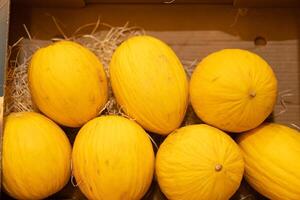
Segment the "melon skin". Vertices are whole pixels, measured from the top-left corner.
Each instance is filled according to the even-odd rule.
[[[28,71],[28,78],[30,91],[34,102],[40,111],[59,124],[70,127],[79,127],[91,119],[97,116],[107,101],[108,95],[107,81],[103,66],[100,61],[91,51],[77,43],[69,41],[60,41],[38,50],[33,54]]]
[[[104,116],[93,119],[83,126],[76,137],[73,149],[72,160],[73,172],[77,183],[80,189],[88,199],[98,199],[121,200],[127,199],[138,200],[142,198],[150,186],[154,171],[154,154],[151,142],[146,132],[135,122],[120,116],[109,115],[111,116]]]
[[[167,135],[180,126],[184,118],[188,103],[188,81],[183,67],[179,59],[170,47],[158,39],[150,36],[135,36],[125,41],[117,48],[112,57],[110,65],[110,76],[113,92],[118,103],[126,114],[138,122],[146,130],[163,135]]]
[[[253,188],[263,195],[270,199],[283,200],[296,200],[300,199],[300,152],[300,132],[296,130],[280,124],[272,123],[265,123],[255,129],[240,135],[237,141],[243,153],[245,161],[245,179]]]
[[[237,49],[226,49],[212,53],[204,58],[198,65],[192,75],[190,85],[190,96],[192,106],[198,117],[206,123],[228,132],[243,132],[254,128],[261,124],[271,113],[276,102],[277,90],[277,80],[274,73],[268,63],[256,54],[245,50]]]
[[[244,165],[242,154],[237,144],[224,132],[208,125],[202,124],[200,125],[191,125],[180,128],[169,135],[160,146],[156,158],[156,173],[158,182],[161,189],[168,199],[177,200],[228,200],[237,190],[243,177]]]
[[[62,129],[49,119],[40,114],[32,112],[22,112],[18,113],[12,113],[5,118],[3,138],[2,171],[2,185],[5,191],[12,197],[16,199],[43,199],[57,192],[63,188],[70,178],[71,166],[71,146],[69,141]]]

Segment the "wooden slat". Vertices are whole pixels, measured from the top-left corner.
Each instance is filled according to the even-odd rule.
[[[69,36],[80,26],[89,23],[95,22],[99,16],[102,21],[111,25],[116,26],[124,25],[128,21],[133,25],[137,25],[142,27],[147,30],[167,31],[212,30],[217,30],[226,32],[233,36],[238,35],[243,40],[252,40],[257,36],[261,36],[265,37],[269,40],[282,40],[298,38],[298,20],[300,13],[298,9],[249,9],[244,13],[241,14],[239,9],[228,6],[214,6],[194,5],[190,4],[186,5],[181,4],[163,5],[158,4],[152,5],[145,5],[103,4],[98,4],[94,5],[88,5],[81,9],[66,9],[44,8],[31,8],[26,10],[22,7],[12,8],[12,18],[11,23],[13,24],[10,38],[12,42],[16,41],[19,37],[25,33],[22,24],[28,25],[33,36],[42,39],[48,39],[58,34],[55,26],[50,15],[54,16],[60,23],[67,36]],[[193,35],[194,41],[202,40],[197,35]],[[188,38],[184,39],[188,41],[192,39]]]
[[[3,79],[4,75],[6,58],[6,54],[8,38],[9,14],[9,0],[0,0],[0,96],[4,95],[3,94]]]
[[[233,0],[85,0],[86,3],[124,3],[128,4],[137,3],[145,4],[146,3],[167,3],[177,4],[180,3],[187,4],[191,3],[208,4],[228,4],[232,5],[233,4]]]
[[[49,0],[51,1],[45,0],[12,0],[13,3],[18,4],[30,6],[48,7],[66,7],[70,8],[75,7],[82,7],[85,5],[85,1],[83,0]]]
[[[24,4],[32,6],[57,7],[81,7],[86,4],[93,3],[106,3],[112,4],[110,3],[133,4],[131,3],[140,4],[158,3],[162,4],[164,3],[181,4],[187,4],[191,3],[196,4],[217,4],[221,5],[223,4],[234,5],[237,7],[291,7],[300,6],[300,0],[53,0],[49,1],[33,0],[13,0],[13,3]]]
[[[135,3],[174,3],[172,4],[182,3],[186,4],[190,3],[209,4],[227,4],[234,5],[237,7],[289,7],[300,6],[300,1],[298,0],[85,0],[86,3],[130,3],[128,4]]]
[[[3,95],[4,76],[6,68],[5,65],[7,57],[7,52],[8,32],[8,28],[9,22],[8,24],[9,16],[9,0],[0,0],[0,163],[3,163],[2,162],[2,154],[3,124],[3,110],[4,108],[3,103],[3,99],[2,95]],[[0,182],[1,183],[2,183],[2,175],[0,175]],[[2,171],[2,165],[0,164],[0,171]],[[2,192],[1,188],[1,184],[0,183],[0,190]]]
[[[296,7],[294,6],[299,7],[300,5],[300,1],[298,0],[235,0],[234,2],[234,6],[239,7]]]

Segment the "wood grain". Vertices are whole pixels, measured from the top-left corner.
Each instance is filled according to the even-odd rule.
[[[66,7],[71,8],[82,7],[85,5],[85,1],[83,0],[49,0],[51,1],[43,0],[13,0],[13,3],[23,5],[27,5],[31,7],[33,6],[46,7]]]
[[[179,4],[177,3],[186,4],[192,3],[205,4],[233,4],[233,0],[172,0],[174,1],[168,0],[85,0],[86,3],[127,3],[125,4],[140,3],[144,4],[151,3],[159,3],[161,4],[166,3],[170,2],[168,3]]]
[[[9,10],[9,0],[0,0],[0,51],[0,171],[2,172],[2,149],[3,129],[3,91],[4,93],[3,88],[4,76],[6,68],[5,64],[7,61],[7,50],[8,34],[8,30]],[[0,175],[0,183],[2,182],[2,173]],[[0,192],[1,190],[2,185],[0,184]]]
[[[151,30],[161,32],[163,36],[165,31],[218,31],[228,33],[229,36],[236,36],[241,41],[249,40],[253,41],[255,37],[260,36],[266,37],[269,41],[276,40],[283,40],[298,39],[299,22],[300,14],[299,10],[294,8],[286,9],[272,8],[274,9],[249,9],[242,11],[240,9],[229,6],[181,4],[162,5],[156,4],[134,4],[130,5],[126,4],[96,4],[94,5],[88,5],[82,9],[60,8],[42,8],[30,7],[26,8],[13,5],[11,15],[11,31],[10,39],[11,43],[15,42],[21,36],[25,35],[23,24],[27,25],[32,36],[38,39],[48,39],[59,34],[51,16],[55,17],[61,26],[67,36],[71,36],[78,27],[90,23],[96,22],[99,16],[101,21],[109,24],[113,26],[121,26],[128,22],[132,25],[143,27],[147,31]],[[188,40],[195,43],[202,40],[196,34],[188,38],[182,38],[172,37],[181,42]],[[217,40],[221,40],[224,38],[220,38],[213,37]],[[207,37],[202,34],[201,37]],[[210,34],[208,37],[213,38]]]
[[[298,0],[235,0],[234,2],[234,6],[239,7],[291,7],[300,6],[300,1]]]

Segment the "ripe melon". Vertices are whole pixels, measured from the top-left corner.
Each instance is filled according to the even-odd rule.
[[[64,132],[51,120],[40,114],[32,112],[22,112],[18,113],[13,113],[6,117],[4,126],[3,141],[2,168],[3,181],[2,184],[5,191],[11,196],[17,199],[43,199],[59,191],[69,180],[71,168],[71,146]]]
[[[241,152],[237,144],[225,133],[215,128],[208,125],[203,124],[201,125],[190,125],[179,129],[170,134],[160,146],[157,154],[156,163],[156,175],[161,189],[168,199],[177,200],[228,200],[235,192],[239,186],[243,176],[244,164]]]
[[[118,103],[126,114],[137,121],[144,129],[163,135],[168,134],[180,126],[185,114],[188,102],[188,84],[186,75],[183,67],[178,58],[171,48],[161,41],[153,37],[147,36],[135,36],[122,43],[116,50],[113,55],[110,65],[110,76],[113,91]]]
[[[254,128],[261,124],[268,116],[272,111],[276,101],[277,89],[277,80],[271,68],[266,61],[257,55],[246,50],[234,49],[227,49],[218,51],[209,55],[200,62],[193,73],[191,78],[190,89],[190,96],[192,105],[197,115],[206,123],[226,131],[233,132],[243,132]]]
[[[259,192],[270,199],[283,200],[299,200],[300,198],[300,132],[283,125],[272,123],[268,123],[260,126],[255,129],[241,135],[238,139],[238,143],[243,153],[245,161],[245,177],[248,183]]]
[[[123,117],[111,115],[99,117],[92,120],[82,127],[75,140],[72,157],[73,165],[73,172],[80,190],[85,194],[88,199],[98,199],[121,200],[129,199],[133,200],[137,200],[141,199],[148,189],[151,183],[154,169],[154,154],[151,142],[147,134],[139,125],[132,121]]]
[[[77,43],[68,41],[60,41],[41,49],[37,50],[32,57],[28,72],[29,80],[29,85],[32,97],[34,102],[43,113],[58,123],[70,127],[78,127],[82,125],[99,114],[99,112],[104,106],[107,100],[107,82],[104,70],[102,65],[98,58],[90,51]]]

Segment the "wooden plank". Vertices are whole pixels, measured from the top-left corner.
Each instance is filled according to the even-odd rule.
[[[13,3],[30,6],[48,7],[66,7],[70,8],[78,7],[82,7],[85,5],[85,1],[83,0],[54,0],[48,1],[44,0],[13,0]]]
[[[125,4],[140,3],[144,4],[153,3],[161,3],[159,4],[166,3],[170,3],[175,4],[180,3],[187,4],[191,3],[208,4],[233,4],[233,0],[85,0],[86,3],[127,3]]]
[[[3,94],[3,80],[5,69],[6,58],[6,54],[8,38],[8,34],[9,18],[9,0],[0,0],[0,96],[4,95]]]
[[[300,6],[300,1],[298,0],[85,0],[87,4],[88,3],[170,3],[170,2],[175,4],[180,3],[188,4],[189,3],[210,4],[232,4],[236,6],[237,7],[289,7]]]
[[[67,36],[69,36],[80,26],[90,23],[96,22],[99,16],[102,22],[115,26],[123,25],[127,22],[142,27],[146,30],[168,31],[211,30],[216,30],[226,32],[233,36],[238,36],[243,40],[249,40],[253,41],[255,37],[260,36],[266,37],[269,40],[282,40],[298,38],[298,20],[300,13],[297,9],[250,9],[243,13],[238,9],[231,6],[219,6],[195,5],[189,4],[185,5],[181,4],[163,5],[158,4],[152,5],[138,5],[134,4],[130,5],[118,4],[98,4],[94,5],[88,5],[81,9],[66,9],[44,8],[30,8],[26,10],[22,7],[12,7],[12,18],[11,23],[14,24],[10,32],[15,34],[9,35],[12,43],[25,33],[22,24],[27,24],[33,37],[41,39],[48,39],[59,34],[51,16],[54,16],[60,24]],[[201,40],[196,34],[192,36],[197,38],[195,41]],[[184,40],[191,40],[188,37]]]
[[[276,7],[296,7],[300,6],[300,1],[298,0],[234,0],[234,6],[239,7]]]
[[[0,163],[2,163],[2,150],[3,120],[3,108],[4,110],[3,101],[3,83],[5,75],[5,69],[6,69],[5,65],[7,57],[7,50],[8,34],[9,14],[9,0],[0,0],[0,51]],[[0,174],[0,183],[3,183],[2,182],[2,174]],[[2,173],[2,164],[0,164],[0,170]],[[0,185],[0,192],[1,190],[1,184]]]

